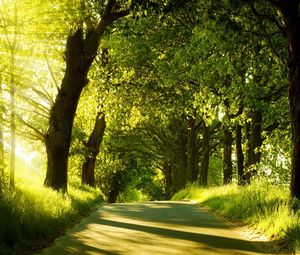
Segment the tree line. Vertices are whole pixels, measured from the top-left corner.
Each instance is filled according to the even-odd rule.
[[[11,188],[14,186],[14,175],[15,121],[23,125],[20,136],[26,134],[41,140],[46,148],[47,162],[45,185],[54,189],[67,191],[68,173],[81,176],[83,184],[102,187],[111,201],[115,201],[122,191],[132,186],[146,190],[154,196],[155,190],[160,190],[168,198],[189,183],[196,183],[202,185],[231,183],[235,178],[240,185],[246,185],[256,176],[265,176],[272,181],[290,185],[291,197],[300,198],[299,126],[299,95],[298,91],[299,73],[299,0],[232,1],[142,1],[74,1],[73,5],[66,1],[44,3],[43,6],[23,0],[16,0],[12,3],[3,1],[1,11],[1,21],[3,56],[11,56],[1,65],[2,71],[1,82],[11,97],[9,108],[2,95],[2,138],[7,125],[10,129]],[[5,150],[2,142],[1,152]]]

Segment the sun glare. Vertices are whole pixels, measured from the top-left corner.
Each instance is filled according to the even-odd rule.
[[[31,165],[33,160],[37,157],[37,151],[33,151],[31,152],[26,149],[26,148],[19,145],[17,145],[16,148],[16,154],[19,158],[23,160],[27,167]]]

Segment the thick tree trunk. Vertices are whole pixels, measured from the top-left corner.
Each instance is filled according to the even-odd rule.
[[[85,160],[82,166],[82,183],[94,187],[95,185],[95,165],[97,156],[99,153],[99,149],[104,135],[105,127],[106,129],[105,115],[100,112],[97,115],[94,127],[92,132],[86,145],[88,152],[87,151],[88,155],[85,158]]]
[[[67,180],[68,158],[71,136],[73,122],[79,98],[84,87],[88,83],[87,76],[90,67],[97,53],[99,43],[107,27],[116,20],[129,14],[129,10],[121,11],[116,13],[112,12],[117,0],[109,0],[106,6],[100,22],[94,27],[88,27],[88,31],[84,39],[83,28],[78,28],[76,32],[68,36],[65,55],[66,57],[66,71],[59,91],[50,112],[49,126],[45,137],[45,141],[47,156],[47,171],[44,185],[57,190],[67,191]]]
[[[238,184],[240,185],[244,185],[245,182],[244,177],[244,156],[242,148],[242,127],[238,124],[237,123],[236,130],[236,138],[235,136],[236,148],[237,166],[238,180]]]
[[[299,133],[300,127],[300,27],[299,4],[300,0],[292,0],[288,1],[284,0],[280,0],[276,5],[280,10],[283,16],[285,23],[285,29],[287,37],[289,54],[289,99],[291,119],[292,138],[293,144],[292,160],[291,165],[292,165],[291,174],[291,185],[290,183],[291,196],[300,199],[300,131]]]
[[[205,123],[203,126],[203,138],[202,147],[201,164],[199,180],[199,184],[202,186],[206,186],[208,182],[208,173],[209,167],[210,149],[210,136],[209,127],[206,127]]]
[[[87,74],[93,59],[86,60],[85,55],[85,43],[83,37],[83,32],[81,28],[68,37],[66,51],[66,69],[62,84],[50,113],[50,118],[48,130],[45,136],[45,140],[47,156],[47,172],[44,184],[57,190],[67,190],[67,179],[68,157],[71,138],[72,127],[75,114],[78,103],[82,90],[87,83]]]
[[[228,129],[224,129],[224,133],[223,148],[224,149],[223,154],[223,181],[224,185],[228,184],[232,182],[232,175],[233,171],[232,164],[232,145],[233,139],[232,134]]]
[[[197,136],[195,122],[195,120],[192,116],[188,121],[188,132],[187,151],[187,166],[188,180],[190,183],[194,183],[197,179],[198,175],[197,159],[198,155],[197,150]]]

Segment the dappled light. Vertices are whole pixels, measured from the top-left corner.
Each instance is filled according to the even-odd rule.
[[[135,254],[139,251],[144,254],[184,254],[188,253],[195,254],[230,254],[234,255],[251,254],[265,254],[253,245],[251,241],[243,240],[241,236],[236,235],[231,229],[219,220],[202,211],[195,205],[188,203],[156,203],[146,204],[126,204],[105,205],[98,211],[85,220],[65,236],[57,240],[54,247],[49,247],[41,255],[55,254]],[[170,223],[174,217],[186,218],[186,222],[178,222]]]
[[[300,252],[300,68],[300,0],[221,0],[163,0],[0,0],[0,255],[59,254],[229,254],[279,254]],[[248,227],[264,238],[252,240],[251,235],[244,238],[239,237],[239,230],[228,226],[227,221]],[[223,220],[216,219],[213,214],[222,215]]]

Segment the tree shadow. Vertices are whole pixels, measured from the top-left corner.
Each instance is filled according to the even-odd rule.
[[[200,210],[197,206],[187,203],[147,203],[145,204],[107,204],[77,225],[74,229],[70,230],[67,236],[64,236],[57,240],[56,245],[41,255],[66,255],[70,254],[75,255],[101,254],[108,255],[131,254],[174,254],[172,253],[155,252],[155,247],[161,245],[165,247],[172,246],[173,250],[177,247],[184,243],[183,252],[175,254],[229,254],[234,255],[257,254],[270,254],[258,248],[263,244],[272,245],[273,242],[256,242],[240,239],[235,236],[225,236],[220,234],[217,229],[230,230],[229,226],[213,216]],[[131,252],[136,246],[137,251],[133,253],[122,249],[122,247],[131,247]],[[143,248],[139,248],[141,244],[146,246],[148,252],[143,253]],[[189,250],[189,245],[192,245],[194,250]],[[204,228],[212,229],[206,233]],[[197,232],[196,227],[203,230]],[[187,219],[182,219],[184,214]],[[285,254],[280,252],[276,254]]]
[[[228,229],[230,228],[227,224],[199,209],[198,205],[193,204],[185,202],[148,202],[144,204],[137,203],[127,204],[109,204],[105,206],[105,213],[110,213],[114,214],[131,219],[140,220],[146,222],[154,222],[173,225],[178,225],[194,227],[220,228],[224,229]],[[181,216],[183,215],[187,216],[184,218]]]

